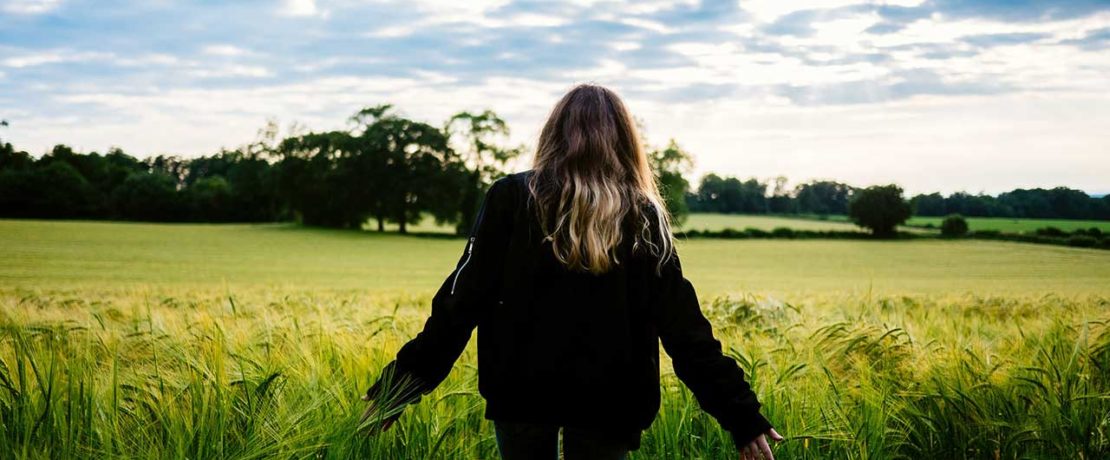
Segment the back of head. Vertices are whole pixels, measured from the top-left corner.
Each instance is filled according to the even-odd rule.
[[[551,242],[556,257],[567,269],[603,273],[620,263],[618,248],[630,237],[633,251],[645,251],[657,257],[660,267],[673,250],[673,238],[667,213],[654,176],[639,140],[634,120],[619,97],[612,90],[589,84],[576,86],[556,104],[540,134],[529,187],[546,239]]]

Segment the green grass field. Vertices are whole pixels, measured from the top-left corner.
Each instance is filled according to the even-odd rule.
[[[1007,233],[1029,233],[1041,228],[1054,227],[1069,232],[1082,229],[1098,228],[1104,232],[1110,232],[1110,221],[1077,220],[1057,219],[1023,219],[1003,218],[969,217],[967,219],[970,230],[995,230]],[[938,228],[944,217],[913,217],[906,224],[914,226],[922,226],[930,224]]]
[[[482,418],[483,403],[476,389],[476,357],[472,343],[445,384],[409,410],[391,431],[371,439],[355,434],[362,393],[401,344],[420,330],[434,289],[448,275],[464,245],[461,239],[310,229],[287,225],[171,225],[0,220],[0,458],[497,458],[491,425]],[[769,418],[789,440],[775,448],[780,458],[1108,458],[1110,446],[1110,252],[1005,242],[921,240],[904,241],[732,240],[697,239],[679,243],[683,264],[724,347],[749,373]],[[729,440],[664,363],[663,408],[632,458],[737,458]]]
[[[164,287],[191,288],[339,289],[372,292],[431,292],[449,274],[465,245],[462,239],[303,228],[287,224],[265,225],[219,225],[25,221],[0,220],[0,280],[4,285],[31,288],[115,289]],[[998,294],[1054,292],[1110,294],[1110,252],[1004,242],[919,240],[886,242],[821,240],[734,240],[693,239],[678,242],[687,275],[706,296],[734,293],[774,294],[842,292]]]
[[[821,218],[817,216],[783,216],[694,213],[689,215],[680,230],[718,231],[728,228],[739,230],[753,228],[768,231],[781,227],[797,230],[824,231],[865,231],[852,223],[843,215],[832,215]],[[1061,219],[1024,219],[971,217],[967,219],[971,230],[995,230],[1007,233],[1029,233],[1038,229],[1051,226],[1069,232],[1080,229],[1098,228],[1110,234],[1110,221],[1071,220]],[[420,223],[410,226],[410,233],[453,234],[455,228],[451,225],[439,225],[429,218],[425,218]],[[938,228],[944,217],[913,217],[899,230],[911,232],[930,232],[922,228],[929,223]],[[396,231],[396,225],[391,224],[386,226],[386,231]]]
[[[780,216],[738,215],[695,213],[689,216],[687,222],[682,226],[683,230],[702,230],[719,231],[726,228],[741,230],[749,227],[764,230],[771,230],[778,227],[792,228],[796,230],[835,231],[863,231],[849,221],[847,216],[838,215],[826,216],[823,220],[813,216],[786,217]],[[1105,232],[1110,232],[1110,221],[1051,219],[1023,219],[1003,218],[967,217],[970,230],[995,230],[1007,233],[1030,233],[1040,228],[1053,227],[1069,232],[1081,229],[1098,228]],[[938,228],[944,217],[912,217],[901,230],[906,231],[922,231],[921,227],[931,224]]]
[[[682,226],[682,230],[718,231],[728,228],[739,230],[747,228],[754,228],[769,231],[780,227],[791,228],[797,230],[832,231],[861,231],[861,229],[850,222],[837,220],[825,220],[771,216],[695,213],[689,216]]]
[[[748,228],[755,228],[768,231],[781,227],[791,228],[798,230],[824,230],[857,231],[861,229],[848,221],[846,216],[829,216],[824,219],[819,219],[815,216],[786,217],[778,216],[700,213],[694,213],[689,215],[681,227],[682,230],[719,231],[726,228],[741,230]],[[409,232],[420,233],[450,234],[454,233],[454,227],[450,225],[439,225],[429,218],[423,218],[421,222],[410,227]],[[396,224],[386,224],[386,231],[396,231]],[[365,228],[369,230],[377,228],[368,224]]]

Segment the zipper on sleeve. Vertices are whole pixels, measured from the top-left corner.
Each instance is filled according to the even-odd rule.
[[[471,236],[469,239],[466,250],[466,258],[461,265],[456,271],[454,279],[453,278],[450,294],[454,295],[459,275],[460,275],[465,268],[470,259],[472,254],[475,237]]]
[[[487,199],[483,200],[476,217],[472,225],[470,235],[466,249],[466,258],[456,271],[450,291],[450,295],[454,295],[459,276],[470,260],[477,234],[482,223],[488,202],[488,193]],[[489,189],[492,193],[493,186]]]

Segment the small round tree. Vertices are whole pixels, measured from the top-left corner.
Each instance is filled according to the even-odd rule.
[[[911,215],[911,205],[902,197],[903,191],[899,186],[892,184],[883,186],[873,186],[859,191],[854,195],[849,204],[849,216],[857,225],[870,229],[873,235],[877,237],[892,237],[896,235],[896,227],[906,221]]]
[[[969,227],[965,218],[959,214],[951,214],[944,219],[941,225],[941,235],[950,238],[956,238],[964,236],[968,233]]]

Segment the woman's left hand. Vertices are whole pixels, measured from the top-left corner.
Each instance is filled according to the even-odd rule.
[[[773,441],[778,442],[785,440],[777,431],[772,428],[765,433],[760,435],[754,440],[740,451],[740,456],[741,460],[758,460],[761,458],[764,460],[775,460],[766,438],[770,437]]]

